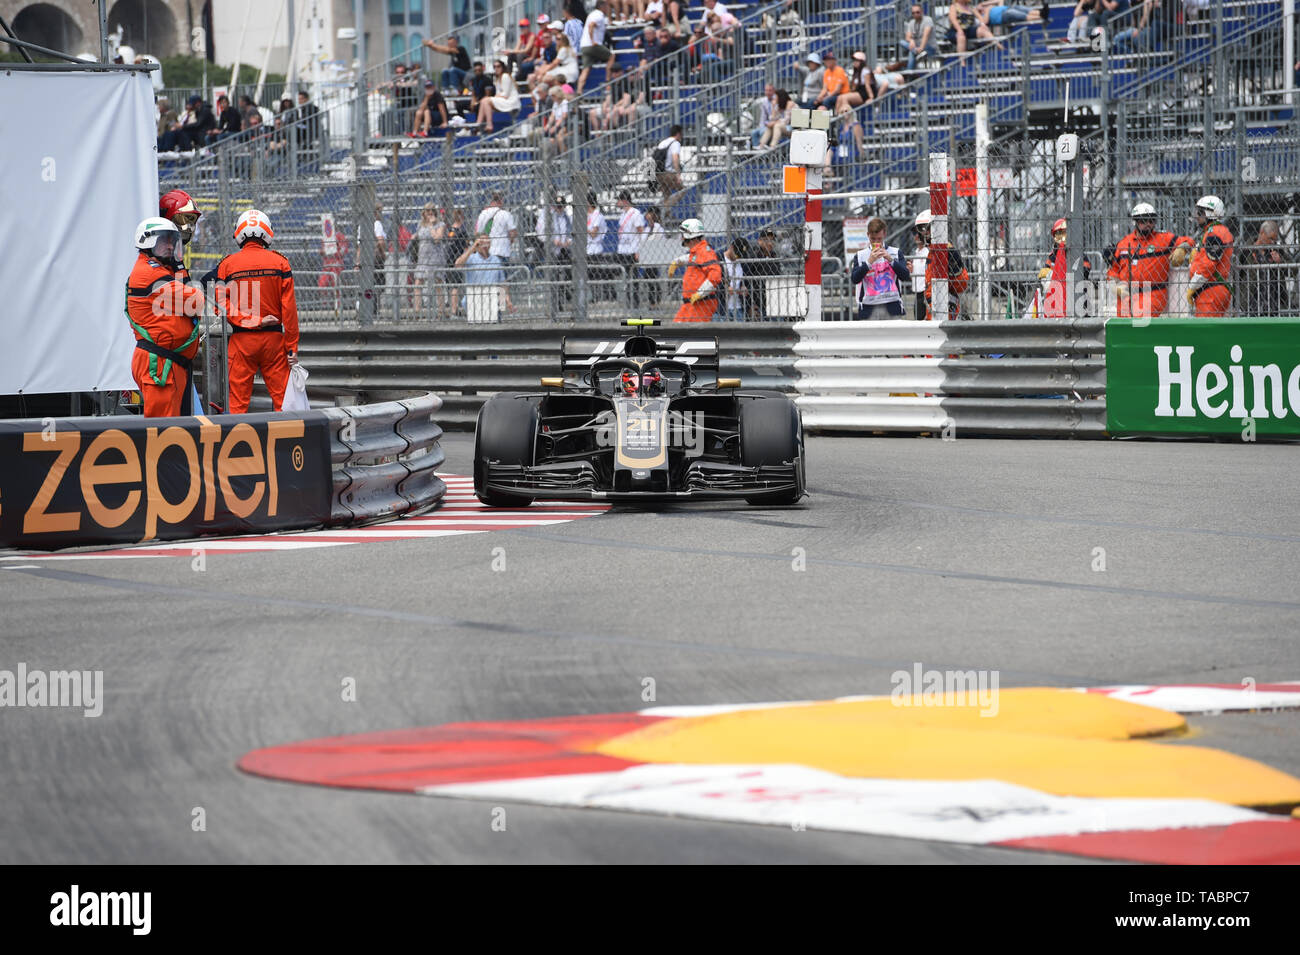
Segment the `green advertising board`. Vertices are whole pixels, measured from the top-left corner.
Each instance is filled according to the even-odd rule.
[[[1106,323],[1107,411],[1108,431],[1113,434],[1233,435],[1251,434],[1300,437],[1300,318],[1248,318],[1226,319],[1162,318],[1146,321],[1116,318]]]

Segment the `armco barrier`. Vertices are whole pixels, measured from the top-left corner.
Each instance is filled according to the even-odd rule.
[[[795,324],[799,403],[806,428],[813,431],[945,431],[989,434],[1104,435],[1106,424],[1105,325],[1101,320],[1045,321],[918,322],[901,320],[876,322],[824,322]]]
[[[561,340],[566,336],[618,339],[631,331],[618,325],[473,326],[450,322],[440,326],[311,327],[303,332],[299,351],[310,372],[309,391],[315,399],[373,401],[421,389],[438,392],[442,400],[439,422],[446,428],[472,428],[479,408],[491,392],[538,389],[540,377],[558,373]],[[745,386],[793,392],[795,385],[792,325],[780,323],[720,323],[667,325],[652,329],[650,333],[672,338],[700,334],[719,337],[723,376],[740,377]]]
[[[155,419],[126,416],[0,421],[0,545],[40,549],[267,532],[383,519],[438,504],[446,490],[434,470],[445,460],[439,441],[442,430],[432,419],[441,403],[435,395],[427,394],[378,405],[305,412]]]

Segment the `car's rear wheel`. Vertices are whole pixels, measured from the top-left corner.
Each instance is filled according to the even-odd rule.
[[[784,395],[775,393],[770,396],[741,399],[739,419],[741,458],[744,465],[751,467],[776,466],[794,463],[795,487],[785,490],[750,496],[745,499],[752,505],[786,505],[795,503],[806,494],[803,432],[799,411],[794,402]]]
[[[533,465],[535,458],[535,448],[539,423],[539,399],[504,393],[491,398],[480,408],[476,428],[474,464],[474,483],[476,495],[481,502],[492,507],[527,507],[534,501],[532,497],[486,490],[486,466],[488,462],[510,465]]]

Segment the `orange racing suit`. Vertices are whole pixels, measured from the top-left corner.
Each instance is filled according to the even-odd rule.
[[[1123,288],[1118,300],[1117,313],[1118,317],[1160,317],[1167,309],[1170,266],[1170,255],[1179,240],[1173,233],[1153,231],[1145,237],[1134,231],[1125,236],[1118,244],[1107,277],[1121,284]]]
[[[686,268],[683,276],[682,303],[673,321],[680,322],[709,322],[718,309],[717,294],[710,294],[696,302],[691,302],[691,298],[699,292],[714,293],[723,287],[723,271],[718,256],[702,237],[691,247]]]
[[[252,238],[239,251],[223,258],[216,268],[217,287],[216,306],[230,323],[229,352],[229,414],[247,413],[251,397],[254,374],[260,372],[272,399],[274,410],[280,411],[289,379],[289,354],[296,354],[299,344],[299,332],[293,276],[289,262],[279,253],[271,250],[258,240]]]
[[[1222,223],[1215,223],[1208,228],[1195,244],[1191,261],[1190,275],[1193,281],[1199,276],[1204,278],[1205,282],[1191,291],[1196,317],[1224,317],[1231,305],[1232,289],[1228,282],[1230,274],[1234,236]]]
[[[137,340],[132,362],[132,374],[143,399],[143,412],[146,417],[172,417],[190,412],[190,383],[192,360],[199,348],[200,324],[204,298],[199,289],[183,283],[176,269],[141,251],[127,281],[125,297],[125,311]]]

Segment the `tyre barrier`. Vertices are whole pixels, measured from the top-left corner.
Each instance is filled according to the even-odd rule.
[[[493,392],[537,390],[540,377],[558,374],[561,340],[566,336],[619,339],[627,329],[552,324],[481,326],[447,323],[441,326],[314,326],[302,334],[300,356],[311,372],[308,389],[314,400],[373,402],[415,390],[437,391],[443,402],[439,420],[446,429],[471,430],[483,401]],[[792,348],[796,338],[791,325],[782,323],[718,323],[705,325],[663,325],[656,332],[670,338],[703,331],[720,339],[722,376],[740,378],[744,387],[794,393],[796,381]]]
[[[146,419],[136,415],[0,421],[0,546],[49,550],[67,547],[273,532],[380,520],[438,505],[447,490],[435,472],[445,459],[439,442],[443,431],[432,418],[442,405],[438,396],[427,393],[377,405],[335,408],[314,411]]]
[[[1100,320],[943,322],[896,321],[805,322],[794,325],[798,399],[805,426],[810,431],[884,431],[1061,436],[1082,435],[1104,436],[1106,429],[1105,323]]]

